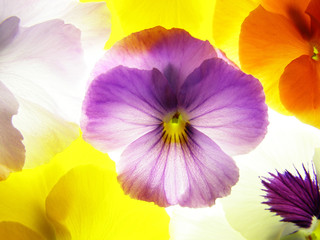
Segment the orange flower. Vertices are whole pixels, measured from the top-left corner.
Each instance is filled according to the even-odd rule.
[[[236,16],[242,16],[243,21],[239,38],[239,58],[242,69],[258,78],[262,82],[266,95],[268,105],[278,111],[284,114],[292,114],[304,122],[320,128],[320,0],[262,0],[259,2],[250,3],[252,8],[246,8],[246,11],[254,9],[248,16],[244,11]],[[225,6],[221,7],[223,3],[218,1],[215,20],[223,18],[217,16]],[[227,43],[226,39],[222,41],[216,33],[215,41],[220,45]],[[234,54],[228,49],[222,48],[228,53]],[[219,22],[214,21],[214,27]],[[233,49],[237,49],[237,45]]]

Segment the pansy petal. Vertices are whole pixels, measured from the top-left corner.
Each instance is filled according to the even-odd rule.
[[[35,232],[31,229],[17,222],[10,222],[2,221],[4,222],[0,222],[0,234],[1,238],[8,240],[17,240],[21,239],[28,240],[46,240],[42,236]]]
[[[75,141],[62,153],[57,155],[48,163],[32,169],[24,169],[23,171],[12,173],[9,178],[4,181],[0,181],[0,222],[5,221],[17,222],[32,230],[47,239],[55,239],[55,233],[53,227],[48,221],[45,210],[45,201],[48,194],[61,176],[76,166],[82,165],[93,164],[108,170],[115,172],[114,162],[109,159],[106,155],[96,150],[90,145],[80,138]],[[18,238],[19,240],[24,238]]]
[[[315,168],[318,181],[319,183],[320,179],[320,148],[316,148],[315,151],[313,158],[313,161]]]
[[[47,162],[53,155],[60,151],[74,140],[78,135],[78,130],[76,126],[64,120],[68,115],[74,121],[79,122],[81,105],[80,97],[84,82],[81,84],[83,62],[82,60],[82,52],[80,44],[80,33],[77,29],[70,25],[65,24],[59,20],[53,20],[27,28],[19,28],[14,36],[1,52],[0,76],[1,80],[9,89],[17,99],[20,107],[18,116],[14,119],[14,123],[24,136],[24,143],[27,149],[27,167],[39,163]],[[17,18],[13,17],[6,21],[18,20]],[[16,28],[19,21],[15,21]],[[1,30],[4,30],[11,32],[6,28]]]
[[[168,228],[169,218],[164,209],[159,208],[153,204],[131,199],[124,195],[117,181],[115,173],[95,166],[86,165],[72,169],[58,181],[48,196],[46,202],[47,215],[54,225],[58,231],[58,239],[64,239],[65,235],[77,240],[88,239],[114,240],[123,239],[169,239]],[[67,232],[60,231],[61,229],[68,230]]]
[[[65,13],[59,17],[67,23],[73,25],[81,30],[81,41],[84,52],[84,56],[87,64],[90,68],[90,71],[93,66],[103,54],[105,52],[104,49],[105,44],[109,37],[111,28],[110,13],[105,2],[80,3],[76,1],[71,1],[72,3]],[[57,18],[57,13],[54,17]]]
[[[16,17],[11,17],[7,19],[0,23],[0,50],[2,50],[13,41],[17,34],[19,30],[19,25],[20,19]]]
[[[306,12],[316,20],[320,23],[320,12],[319,14],[320,5],[319,1],[315,0],[310,0]]]
[[[178,98],[180,106],[188,113],[190,124],[211,138],[228,154],[239,154],[248,152],[258,145],[265,136],[268,123],[267,118],[267,108],[262,87],[258,80],[229,65],[220,59],[216,58],[206,61],[189,76],[182,87]]]
[[[316,127],[320,128],[320,62],[313,60],[310,56],[304,55],[292,61],[285,69],[284,72],[281,76],[279,84],[280,96],[283,105],[298,118],[302,121],[306,123],[310,124]]]
[[[52,228],[46,218],[44,206],[45,197],[48,191],[47,188],[50,188],[49,183],[48,186],[44,179],[52,177],[51,175],[46,176],[43,172],[46,165],[41,166],[41,167],[33,169],[24,169],[23,171],[11,173],[10,177],[4,181],[0,181],[0,222],[5,221],[16,222],[21,224],[44,237],[44,239],[54,239],[54,233]],[[26,238],[17,238],[21,240]],[[60,169],[55,168],[56,171]]]
[[[262,0],[261,5],[268,11],[282,15],[289,19],[297,30],[303,37],[308,38],[310,37],[310,19],[305,13],[305,11],[310,1],[311,0],[284,0],[280,1],[274,0]]]
[[[168,28],[176,27],[177,28],[185,29],[197,38],[205,40],[211,40],[211,25],[215,1],[207,0],[198,1],[192,0],[182,0],[172,1],[168,0],[158,1],[154,1],[142,0],[138,2],[133,0],[124,0],[120,1],[114,0],[109,0],[107,3],[112,15],[112,29],[110,38],[107,45],[108,47],[112,46],[115,42],[132,33],[145,29],[154,27],[159,25]]]
[[[306,10],[306,12],[311,18],[311,30],[314,34],[315,35],[314,37],[318,39],[319,39],[320,35],[320,2],[316,0],[311,0]]]
[[[79,127],[74,123],[68,122],[59,116],[48,111],[38,104],[27,101],[24,99],[19,99],[20,102],[19,113],[14,119],[14,124],[21,132],[23,136],[23,143],[26,148],[25,168],[32,168],[47,162],[56,154],[62,151],[71,144],[71,142],[79,136]]]
[[[209,138],[191,126],[188,126],[186,131],[187,139],[183,140],[181,138],[179,143],[173,138],[165,138],[162,134],[162,128],[160,125],[158,128],[148,133],[129,145],[123,153],[117,167],[119,175],[118,179],[126,193],[135,198],[148,201],[152,201],[161,206],[166,206],[178,204],[182,206],[195,207],[211,206],[217,198],[223,197],[229,194],[232,186],[238,181],[238,170],[233,160],[227,155]]]
[[[213,20],[213,37],[215,46],[221,49],[226,52],[227,57],[234,61],[240,67],[239,56],[239,37],[242,23],[249,13],[257,7],[262,0],[250,0],[234,1],[216,0],[215,10]]]
[[[65,24],[60,20],[53,20],[25,28],[20,27],[18,32],[15,37],[7,47],[0,52],[1,59],[0,74],[1,80],[10,90],[15,95],[40,104],[48,110],[52,112],[58,112],[74,121],[78,121],[81,107],[80,102],[85,87],[85,83],[84,79],[85,69],[80,41],[80,31],[73,26]]]
[[[137,33],[132,34],[115,44],[96,65],[94,69],[92,79],[112,68],[118,65],[122,65],[134,68],[150,70],[156,68],[159,70],[170,80],[169,76],[174,76],[175,79],[170,81],[175,82],[178,89],[187,76],[191,73],[193,69],[197,67],[205,60],[217,56],[215,51],[208,41],[202,41],[191,37],[189,33],[184,30],[176,29],[167,30],[159,26],[151,29],[147,29]]]
[[[261,0],[261,4],[266,10],[286,16],[289,18],[290,16],[290,11],[292,11],[294,9],[300,13],[303,13],[307,7],[310,1],[311,0],[284,0],[280,1],[274,0]]]
[[[170,216],[170,232],[171,240],[200,240],[198,239],[215,240],[220,239],[245,240],[245,238],[241,236],[241,234],[233,229],[225,218],[224,213],[222,206],[218,200],[215,205],[209,208],[199,208],[195,209],[178,207],[166,208]]]
[[[13,16],[17,16],[22,19],[22,24],[25,26],[30,26],[53,19],[62,18],[60,17],[64,15],[77,4],[77,0],[60,0],[52,1],[34,0],[30,1],[26,5],[24,0],[1,0],[0,5],[0,22],[7,18]]]
[[[275,169],[282,171],[286,170],[295,172],[295,167],[300,171],[302,163],[311,167],[311,162],[315,148],[320,146],[320,131],[313,127],[302,123],[295,118],[281,115],[270,110],[269,113],[270,124],[268,128],[268,133],[263,141],[255,150],[248,154],[235,157],[240,170],[240,179],[236,186],[233,187],[231,195],[221,200],[225,211],[228,222],[248,240],[260,240],[280,239],[281,235],[286,235],[298,230],[298,227],[291,223],[280,222],[281,218],[266,210],[267,206],[261,203],[266,200],[262,197],[265,193],[261,190],[264,188],[261,182],[261,177],[268,176],[268,172],[275,172]]]
[[[264,88],[267,103],[273,108],[284,113],[288,113],[282,105],[280,101],[278,85],[280,77],[283,72],[285,67],[294,59],[304,54],[308,55],[313,51],[308,42],[304,40],[299,31],[289,19],[281,15],[267,11],[262,7],[260,6],[250,13],[243,23],[240,36],[239,49],[240,60],[242,68],[245,72],[252,74],[260,80]]]
[[[0,3],[0,22],[11,16],[19,16],[22,26],[30,26],[54,19],[61,19],[65,21],[65,23],[73,25],[81,30],[81,39],[86,59],[88,64],[92,64],[98,60],[97,56],[101,56],[103,51],[104,46],[110,34],[110,13],[105,2],[80,3],[78,0],[60,0],[52,1],[34,0],[30,1],[26,5],[24,0],[2,0]]]
[[[103,151],[109,151],[119,147],[123,147],[161,124],[162,119],[164,115],[175,107],[177,101],[169,85],[168,81],[158,70],[154,69],[150,71],[144,70],[132,69],[121,66],[119,66],[100,76],[91,84],[83,104],[83,108],[84,114],[81,126],[84,133],[84,138],[95,146]]]
[[[13,115],[17,114],[18,108],[19,106],[17,101],[10,91],[3,85],[0,80],[0,179],[6,178],[8,174],[12,169],[16,171],[21,170],[24,165],[25,159],[25,148],[22,142],[23,137],[19,131],[14,127],[12,123],[12,119]]]

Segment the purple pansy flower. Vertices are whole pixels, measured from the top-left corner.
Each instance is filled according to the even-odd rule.
[[[291,222],[297,225],[298,227],[307,229],[311,227],[314,218],[319,219],[320,217],[320,195],[318,181],[315,172],[311,173],[303,166],[304,172],[304,178],[298,171],[296,176],[288,171],[281,173],[274,174],[270,173],[271,177],[262,179],[262,183],[266,189],[263,189],[266,193],[265,197],[268,201],[262,202],[270,206],[269,210],[282,217],[282,221],[287,222]]]
[[[239,175],[237,167],[231,156],[248,152],[257,146],[265,136],[267,124],[267,108],[262,87],[258,80],[251,76],[245,74],[228,61],[206,41],[201,41],[190,36],[186,31],[178,29],[166,30],[160,26],[133,34],[114,45],[96,65],[92,75],[92,80],[83,104],[83,112],[82,127],[84,139],[100,150],[106,152],[125,147],[117,166],[119,182],[126,193],[135,198],[154,202],[160,206],[179,205],[193,207],[209,206],[215,203],[215,199],[230,194],[231,188],[238,180]]]

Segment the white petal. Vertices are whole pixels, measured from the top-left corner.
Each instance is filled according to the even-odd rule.
[[[23,138],[21,134],[12,124],[12,116],[16,114],[19,106],[17,101],[9,90],[0,82],[0,179],[6,178],[11,170],[21,170],[24,164],[25,156],[25,149],[22,143]]]
[[[78,121],[80,115],[81,101],[85,87],[85,66],[80,41],[80,31],[70,25],[65,24],[60,20],[52,20],[27,28],[20,28],[14,39],[0,53],[0,76],[2,81],[10,90],[15,95],[39,104],[52,112],[61,112],[71,120]]]
[[[169,228],[170,232],[171,240],[200,240],[198,239],[215,240],[219,239],[246,240],[240,234],[231,227],[225,218],[223,210],[221,204],[217,200],[217,204],[210,208],[202,208],[196,209],[176,207],[172,207],[167,209],[171,219]]]
[[[265,176],[269,176],[268,172],[283,171],[286,169],[295,174],[295,166],[298,170],[302,170],[302,162],[308,168],[312,168],[312,159],[315,148],[320,146],[320,132],[316,129],[300,122],[296,119],[292,117],[288,117],[277,114],[269,110],[270,121],[269,130],[264,140],[254,151],[249,154],[235,158],[240,170],[240,179],[238,183],[232,190],[232,194],[228,197],[221,200],[226,213],[226,217],[230,224],[244,236],[247,240],[260,240],[279,239],[282,235],[286,235],[292,232],[298,228],[290,223],[279,222],[282,219],[265,209],[269,207],[261,202],[266,200],[262,197],[265,193],[261,190],[263,187],[260,177]]]
[[[0,23],[0,51],[6,48],[14,39],[19,30],[19,25],[20,19],[16,17],[11,17]]]
[[[51,113],[37,104],[29,102],[23,99],[19,98],[20,106],[18,115],[14,117],[13,123],[21,132],[24,138],[23,142],[26,148],[26,155],[25,168],[32,168],[36,166],[47,162],[55,155],[63,150],[71,144],[71,142],[79,136],[79,127],[75,124],[66,121],[57,115]]]
[[[320,148],[316,148],[315,151],[314,155],[313,160],[315,167],[318,180],[319,183],[320,181]]]
[[[17,16],[22,19],[22,24],[25,26],[29,26],[55,18],[59,18],[59,16],[68,10],[76,2],[72,0],[57,0],[53,1],[39,0],[27,0],[29,1],[21,0],[0,0],[0,22],[7,18],[13,16]]]
[[[82,44],[87,62],[91,67],[101,58],[104,53],[104,47],[106,42],[109,38],[111,28],[110,13],[107,7],[105,2],[99,2],[97,3],[89,2],[87,3],[78,3],[73,6],[65,15],[60,17],[67,23],[72,24],[81,30],[81,38]]]
[[[105,2],[93,2],[81,3],[76,0],[57,0],[53,1],[45,0],[28,0],[28,3],[24,0],[0,0],[0,22],[11,16],[16,16],[20,18],[22,26],[30,26],[54,19],[62,19],[66,23],[71,24],[81,30],[81,39],[86,56],[86,60],[92,65],[102,56],[105,44],[109,37],[111,28],[110,13]]]
[[[65,24],[60,20],[54,20],[35,25],[27,28],[18,28],[19,19],[15,17],[11,17],[2,23],[0,29],[4,36],[8,36],[0,42],[0,46],[4,46],[0,53],[0,79],[12,93],[19,103],[19,110],[18,115],[14,117],[13,121],[15,126],[20,130],[24,138],[23,142],[26,147],[26,163],[25,167],[31,167],[48,161],[52,156],[61,151],[71,143],[78,135],[78,127],[74,124],[68,122],[62,117],[67,116],[73,121],[77,122],[79,118],[81,109],[81,96],[85,88],[85,70],[80,41],[80,32],[75,27]],[[6,23],[10,23],[17,30],[12,32],[9,27],[6,27]],[[20,142],[22,138],[20,135]]]

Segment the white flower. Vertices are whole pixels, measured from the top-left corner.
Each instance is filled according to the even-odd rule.
[[[43,0],[24,1],[20,0],[0,0],[0,122],[5,124],[0,124],[0,175],[3,179],[12,171],[21,170],[23,166],[29,168],[48,161],[55,154],[63,150],[79,133],[78,123],[81,109],[81,100],[84,94],[87,76],[93,61],[92,57],[102,52],[109,35],[109,13],[104,3],[80,3],[70,0],[47,1]]]

